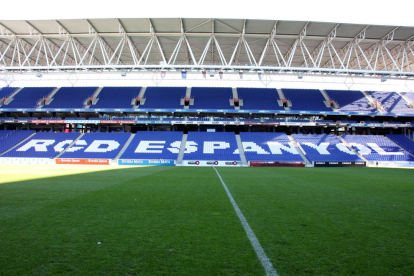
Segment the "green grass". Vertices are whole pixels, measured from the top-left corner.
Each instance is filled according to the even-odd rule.
[[[264,271],[213,168],[160,167],[142,167],[113,169],[71,166],[0,166],[0,275],[241,275],[264,275]],[[414,170],[367,168],[217,168],[271,261],[280,275],[412,275],[414,268]]]

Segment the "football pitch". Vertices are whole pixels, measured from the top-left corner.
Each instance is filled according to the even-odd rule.
[[[71,166],[11,166],[1,165],[0,170],[0,275],[266,275],[265,269],[233,205],[229,197],[230,194],[274,269],[281,275],[412,275],[414,268],[414,169],[357,168],[216,168],[226,186],[224,186],[214,168],[160,167],[106,168]]]

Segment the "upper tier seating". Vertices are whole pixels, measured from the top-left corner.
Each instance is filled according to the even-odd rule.
[[[401,134],[387,134],[386,137],[387,137],[397,144],[403,148],[407,151],[414,155],[414,142],[405,136]]]
[[[3,98],[7,97],[11,95],[13,93],[18,89],[20,88],[14,87],[4,87],[0,89],[0,99]]]
[[[23,130],[19,131],[9,130],[0,130],[0,154],[8,150],[22,141],[34,133],[36,131],[30,130]]]
[[[18,117],[17,120],[20,121],[25,121],[38,120],[38,117]]]
[[[127,121],[128,119],[128,121],[135,120],[135,117],[113,117],[112,120],[123,120]]]
[[[39,101],[40,100],[46,97],[52,92],[54,88],[52,87],[25,87],[27,88],[23,88],[20,92],[15,95],[13,101],[11,101],[8,105],[4,105],[1,107],[6,108],[36,108]]]
[[[41,117],[41,120],[62,120],[62,118],[60,117]]]
[[[381,103],[387,113],[414,113],[414,109],[412,109],[407,106],[407,102],[399,95],[395,92],[391,92],[371,91],[367,91],[368,94],[371,95],[374,100],[375,101]]]
[[[226,132],[189,132],[187,137],[186,150],[185,149],[183,160],[196,160],[203,161],[201,160],[230,161],[240,161],[240,156],[238,150],[236,139],[234,133]]]
[[[156,109],[161,108],[170,109],[180,109],[184,107],[180,103],[182,98],[184,98],[186,93],[186,87],[147,87],[144,95],[145,99],[145,103],[139,108],[154,108]]]
[[[368,100],[365,95],[360,91],[336,90],[324,90],[329,96],[332,100],[336,101],[339,105],[339,111],[348,112],[375,112],[377,109],[371,107]]]
[[[303,160],[285,133],[275,133],[253,132],[241,132],[240,135],[242,142],[245,154],[248,161],[303,161]]]
[[[86,120],[86,118],[84,117],[66,117],[65,120]]]
[[[324,102],[325,99],[320,91],[316,89],[286,89],[282,89],[282,90],[286,98],[291,101],[292,105],[290,108],[292,110],[315,111],[332,111],[332,108],[326,106]]]
[[[61,158],[90,158],[111,159],[115,158],[126,142],[131,134],[129,133],[86,133],[71,147],[63,154],[62,154]]]
[[[69,144],[79,136],[79,133],[63,133],[43,132],[39,132],[32,136],[29,140],[15,148],[11,151],[1,156],[2,157],[8,157],[31,158],[53,158],[66,148]],[[34,132],[33,130],[29,135]]]
[[[183,132],[173,131],[164,131],[148,132],[142,131],[144,132],[137,132],[135,136],[132,140],[128,147],[119,159],[155,159],[176,160],[178,155],[182,139]]]
[[[189,106],[190,109],[234,109],[234,107],[230,105],[229,101],[232,97],[232,88],[226,87],[221,88],[213,87],[193,87],[191,91],[191,98],[194,98],[194,105]]]
[[[403,92],[402,94],[406,96],[411,102],[412,103],[414,103],[414,92]]]
[[[100,92],[97,97],[99,98],[98,102],[94,105],[91,105],[90,108],[132,108],[131,100],[139,95],[141,87],[104,87]]]
[[[389,139],[383,136],[371,135],[344,135],[343,138],[355,148],[362,155],[367,159],[371,161],[414,161],[414,157],[399,147]]]
[[[110,117],[91,117],[89,118],[87,119],[89,120],[111,120]]]
[[[284,106],[279,106],[278,102],[279,98],[277,90],[274,88],[237,88],[238,97],[243,100],[243,106],[240,107],[240,109],[253,110],[263,110],[261,109],[270,110],[285,110]]]
[[[53,101],[49,105],[45,105],[44,108],[83,108],[85,100],[90,97],[94,94],[98,87],[61,87],[58,91],[53,97]]]
[[[313,134],[306,135],[300,134],[293,134],[292,136],[296,142],[300,145],[304,152],[307,158],[311,161],[363,161],[362,159],[345,145],[337,136],[331,135],[321,134],[323,135]]]

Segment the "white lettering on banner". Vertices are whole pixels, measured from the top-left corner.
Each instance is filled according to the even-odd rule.
[[[60,142],[56,145],[54,147],[55,152],[60,152],[64,150],[65,146],[70,144],[74,141],[72,140],[65,140],[61,142]]]
[[[117,141],[113,140],[96,140],[91,143],[91,145],[83,152],[109,152],[118,149],[120,145]],[[103,145],[107,145],[107,147],[105,148],[99,148]]]
[[[162,150],[153,150],[156,149],[163,149],[166,142],[167,141],[143,141],[145,140],[141,141],[140,142],[134,152],[137,153],[162,153]]]
[[[272,154],[282,154],[284,153],[280,150],[284,149],[283,150],[293,154],[299,154],[294,146],[291,142],[287,143],[290,145],[288,146],[283,145],[279,142],[275,142],[271,141],[273,142],[267,142],[267,143]]]
[[[204,144],[203,153],[210,154],[214,154],[214,151],[217,149],[225,149],[230,148],[230,143],[229,143],[222,141],[205,141]]]
[[[362,155],[366,155],[371,153],[371,150],[367,147],[361,144],[357,143],[348,143],[352,146],[357,148],[358,149],[358,153]]]
[[[339,143],[335,145],[337,146],[335,147],[339,148],[337,149],[343,152],[351,155],[355,155],[355,152],[354,152],[347,147],[344,143]]]
[[[242,142],[243,148],[244,148],[244,152],[255,152],[258,154],[271,154],[265,150],[254,142]],[[234,152],[234,154],[239,154],[239,149],[236,149]]]
[[[185,146],[185,150],[184,153],[191,153],[196,152],[198,148],[197,147],[198,144],[194,141],[187,141]]]
[[[80,150],[84,148],[83,146],[86,146],[87,144],[85,140],[79,140],[77,141],[76,141],[74,145],[68,149],[67,148],[66,152],[74,152]],[[78,147],[74,146],[75,145],[80,146],[82,147]]]
[[[181,141],[176,141],[170,144],[171,147],[169,148],[167,148],[170,152],[175,153],[177,153],[178,155],[181,145]]]
[[[26,151],[33,147],[36,150],[34,151],[43,152],[47,152],[47,146],[49,146],[56,142],[54,141],[56,140],[46,139],[33,139],[15,151]]]
[[[387,152],[378,145],[375,143],[367,143],[368,147],[369,146],[377,152],[378,154],[383,155],[404,155],[404,153],[402,152]]]
[[[303,144],[315,149],[320,153],[318,154],[325,155],[329,155],[331,154],[327,151],[327,147],[331,144],[329,142],[325,142],[321,143],[318,145],[308,142],[305,142],[301,144]]]

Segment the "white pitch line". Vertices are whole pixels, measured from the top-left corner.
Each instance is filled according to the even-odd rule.
[[[263,249],[252,229],[232,196],[228,188],[221,177],[219,173],[215,167],[213,167],[217,174],[236,212],[246,233],[246,234],[250,241],[261,263],[265,270],[267,276],[278,276],[276,269],[273,266]]]

